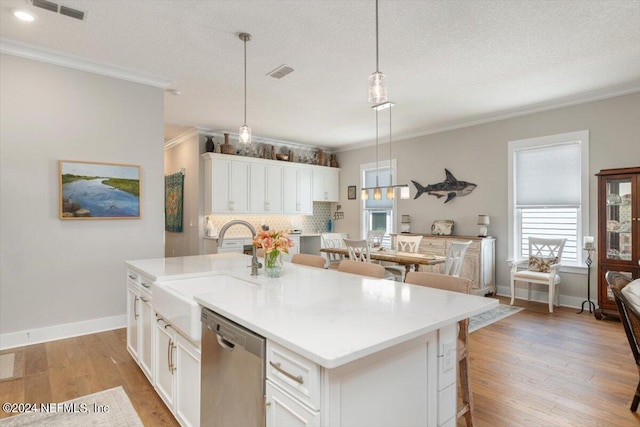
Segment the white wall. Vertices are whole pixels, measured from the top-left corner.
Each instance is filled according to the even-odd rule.
[[[125,260],[163,256],[163,93],[161,89],[2,54],[0,63],[0,348],[98,330],[124,326],[126,307]],[[141,165],[141,220],[59,220],[59,159],[134,164]]]
[[[497,283],[500,288],[510,285],[507,264],[507,145],[508,141],[588,129],[590,133],[590,228],[584,234],[597,235],[597,178],[593,175],[601,169],[634,166],[640,165],[640,94],[637,93],[578,105],[425,136],[393,143],[393,157],[398,159],[398,182],[411,184],[412,198],[415,194],[415,187],[409,181],[414,180],[423,185],[444,181],[444,167],[448,168],[458,179],[476,183],[477,187],[470,195],[456,198],[445,205],[444,200],[423,193],[417,200],[398,200],[398,214],[409,214],[411,218],[411,231],[429,234],[432,221],[439,219],[455,219],[455,235],[477,235],[477,214],[490,214],[489,234],[497,238]],[[338,153],[341,170],[341,200],[346,219],[336,222],[337,231],[360,236],[359,219],[360,200],[347,200],[347,185],[357,185],[360,190],[359,170],[360,164],[375,161],[375,146]],[[561,289],[561,304],[576,304],[586,297],[586,276],[579,274],[564,274]],[[591,298],[596,300],[597,276],[592,270]],[[388,152],[388,145],[380,145],[381,160]],[[402,113],[400,104],[394,113],[397,118]]]

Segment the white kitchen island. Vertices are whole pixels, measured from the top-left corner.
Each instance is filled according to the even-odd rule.
[[[202,277],[193,277],[196,273],[183,272],[174,280],[168,275],[147,273],[158,279],[152,286],[154,294],[166,292],[193,299],[203,306],[267,339],[265,408],[268,427],[281,425],[348,426],[456,426],[456,347],[457,321],[498,306],[497,300],[455,293],[286,263],[281,278],[251,277],[245,263],[218,260]],[[182,326],[176,327],[178,334],[193,338],[193,330]],[[128,263],[130,267],[144,268],[141,261]],[[175,323],[180,324],[181,313],[174,313]]]

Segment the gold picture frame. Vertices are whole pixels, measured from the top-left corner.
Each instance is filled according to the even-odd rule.
[[[65,160],[59,160],[59,216],[61,220],[121,219],[141,219],[140,189],[140,165]]]

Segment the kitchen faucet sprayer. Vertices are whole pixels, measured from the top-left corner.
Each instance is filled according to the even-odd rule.
[[[226,233],[227,229],[234,225],[243,225],[247,227],[251,231],[253,239],[257,235],[257,231],[249,222],[242,220],[231,220],[222,226],[218,234],[218,246],[222,246],[223,242],[224,234]],[[262,263],[258,262],[257,253],[257,249],[254,244],[252,247],[251,275],[252,276],[258,276],[258,269],[262,267]]]

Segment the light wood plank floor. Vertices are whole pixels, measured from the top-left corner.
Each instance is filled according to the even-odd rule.
[[[640,426],[640,416],[628,410],[638,380],[637,372],[621,323],[609,320],[596,321],[588,312],[577,315],[574,309],[560,308],[553,314],[548,313],[546,304],[517,301],[525,310],[471,334],[472,383],[477,426],[594,426]],[[106,332],[25,347],[25,378],[0,383],[0,402],[59,402],[118,386],[123,386],[145,426],[174,426],[178,425],[126,350],[126,334],[124,329]],[[9,416],[0,412],[0,418]]]

